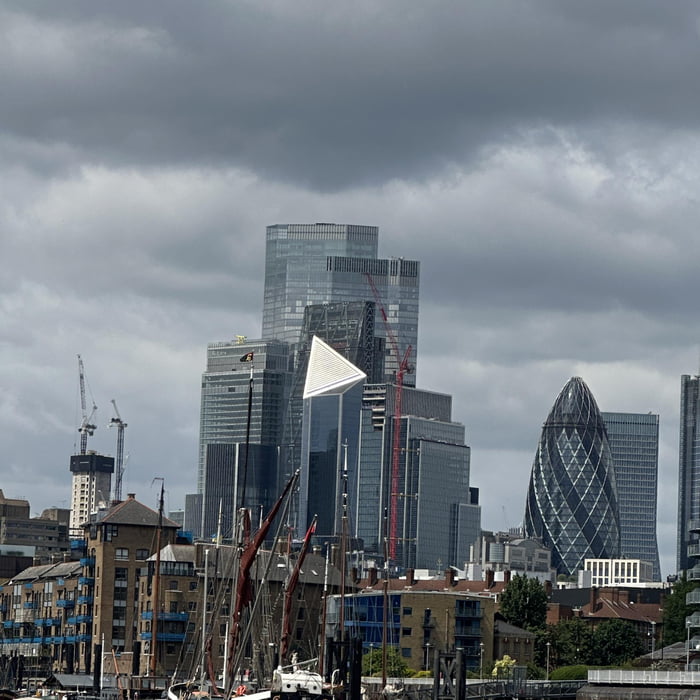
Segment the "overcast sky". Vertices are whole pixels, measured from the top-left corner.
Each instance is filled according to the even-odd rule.
[[[0,2],[0,485],[6,496],[29,498],[33,513],[51,505],[69,506],[69,457],[77,444],[80,415],[76,354],[82,354],[99,427],[88,447],[114,455],[117,435],[107,428],[114,398],[126,423],[127,465],[123,490],[155,507],[158,487],[153,477],[164,477],[169,509],[184,506],[184,494],[195,491],[200,383],[208,342],[260,336],[265,225],[325,221],[380,226],[380,254],[421,260],[421,298],[418,361],[418,386],[454,395],[453,418],[465,425],[472,452],[471,483],[481,489],[484,528],[503,528],[521,523],[529,475],[541,427],[560,389],[574,374],[583,377],[603,410],[660,413],[659,538],[664,576],[675,569],[680,374],[699,372],[698,214],[700,11],[696,2],[596,1],[456,1],[200,0]]]

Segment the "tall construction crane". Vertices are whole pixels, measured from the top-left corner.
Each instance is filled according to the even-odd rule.
[[[115,474],[114,501],[119,503],[122,499],[122,480],[124,469],[124,432],[127,425],[121,418],[115,401],[113,398],[111,402],[113,406],[116,416],[110,420],[109,427],[117,427],[117,446],[115,470]]]
[[[84,365],[81,357],[78,353],[79,382],[82,419],[78,432],[80,433],[80,454],[83,455],[87,453],[87,442],[88,436],[92,436],[97,427],[93,422],[94,417],[97,407],[93,402],[92,411],[88,417],[87,411],[85,389],[85,378]]]
[[[393,433],[389,519],[388,546],[388,558],[395,561],[396,553],[398,522],[398,501],[400,485],[400,433],[402,413],[402,394],[405,374],[413,369],[409,362],[412,346],[408,346],[402,356],[400,352],[397,340],[388,318],[380,296],[373,279],[370,273],[365,273],[377,306],[380,311],[388,340],[397,363],[396,380],[396,394],[393,421]]]

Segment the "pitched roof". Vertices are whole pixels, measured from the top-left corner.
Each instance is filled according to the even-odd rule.
[[[112,507],[99,522],[104,523],[157,527],[159,522],[159,513],[136,500],[133,494],[129,494],[128,498]],[[162,518],[162,528],[181,529],[178,524],[164,516]]]
[[[10,583],[22,581],[28,582],[40,579],[50,579],[62,577],[65,578],[79,574],[82,570],[82,565],[77,561],[70,561],[51,564],[38,565],[29,567],[20,572],[11,579]]]

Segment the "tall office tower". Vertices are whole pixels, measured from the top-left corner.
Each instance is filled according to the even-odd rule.
[[[620,532],[618,502],[613,459],[604,422],[591,391],[580,377],[573,377],[562,389],[544,425],[532,469],[526,504],[525,519],[525,536],[538,538],[553,550],[552,562],[560,574],[573,575],[584,566],[585,558],[614,558],[620,555]]]
[[[613,457],[620,519],[620,540],[621,556],[630,559],[639,559],[651,563],[653,581],[661,581],[661,574],[656,530],[657,524],[658,435],[659,431],[659,415],[650,413],[644,414],[603,412],[602,416],[607,430],[608,438]]]
[[[200,526],[194,530],[197,536],[208,535],[215,531],[221,501],[228,519],[244,499],[246,505],[258,505],[259,499],[265,497],[265,489],[259,484],[262,478],[269,482],[270,473],[276,473],[276,464],[271,465],[265,460],[276,459],[276,447],[281,444],[284,410],[286,405],[290,375],[288,371],[289,357],[286,342],[239,339],[235,341],[208,344],[207,367],[202,377],[198,473],[197,490],[202,496],[202,510]],[[277,487],[274,481],[267,486],[273,493]],[[240,472],[234,483],[232,474],[237,468]],[[194,526],[186,512],[187,526]],[[237,499],[234,503],[234,489],[237,489]]]
[[[262,338],[288,341],[296,352],[306,306],[337,302],[374,301],[374,294],[367,276],[370,275],[402,353],[411,345],[412,371],[405,373],[404,384],[415,385],[419,296],[419,262],[400,258],[382,259],[377,258],[378,242],[378,227],[326,223],[275,225],[267,227]],[[397,371],[398,361],[388,347],[385,362],[385,378],[390,381]],[[384,326],[377,329],[377,336],[384,336]]]
[[[343,535],[342,522],[345,508],[343,494],[348,492],[346,483],[353,483],[355,478],[358,448],[360,407],[362,388],[367,375],[315,335],[309,354],[303,396],[303,415],[301,437],[301,470],[299,484],[298,529],[304,532],[314,515],[318,516],[316,534],[321,535]]]
[[[700,376],[682,375],[681,380],[679,459],[679,475],[677,545],[677,573],[693,570],[689,575],[694,579],[700,578],[700,505],[700,400]]]
[[[358,301],[311,305],[306,307],[297,347],[297,364],[285,418],[284,439],[280,451],[280,474],[279,489],[301,464],[301,436],[303,409],[303,389],[306,381],[308,361],[314,337],[321,339],[366,375],[370,381],[381,381],[384,369],[384,339],[375,336],[375,302]]]
[[[365,385],[361,413],[360,452],[356,495],[353,499],[354,531],[364,542],[365,552],[383,555],[385,537],[394,542],[393,565],[399,568],[441,568],[451,565],[463,565],[469,558],[470,549],[478,539],[480,532],[480,506],[469,486],[470,449],[465,443],[464,426],[451,421],[451,396],[405,387],[402,396],[397,483],[394,479],[394,415],[396,403],[396,385]],[[390,513],[396,507],[395,519]]]
[[[70,470],[72,474],[71,505],[69,528],[69,535],[82,538],[81,525],[89,520],[90,515],[96,512],[101,503],[108,507],[110,502],[111,484],[111,476],[114,472],[114,458],[101,455],[91,451],[86,454],[73,455],[70,459]]]

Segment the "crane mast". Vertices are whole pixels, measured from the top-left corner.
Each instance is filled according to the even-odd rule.
[[[117,427],[117,446],[115,470],[114,502],[120,502],[122,499],[122,480],[124,469],[124,432],[127,425],[122,419],[119,413],[116,402],[113,398],[111,402],[113,406],[116,416],[110,420],[109,427]]]
[[[88,436],[92,436],[97,426],[92,422],[97,408],[93,401],[92,411],[88,417],[87,411],[85,387],[85,378],[84,365],[81,356],[77,355],[78,362],[80,395],[82,418],[81,424],[77,431],[80,433],[80,454],[83,455],[87,453],[87,442]]]
[[[396,394],[393,421],[392,451],[389,520],[389,531],[386,535],[388,539],[388,558],[393,561],[396,556],[396,549],[398,525],[398,499],[400,491],[400,433],[402,413],[402,398],[404,379],[404,375],[411,370],[409,359],[412,349],[410,344],[403,355],[400,352],[397,340],[388,318],[380,296],[373,279],[370,273],[365,273],[377,306],[380,311],[392,352],[397,362],[396,381]]]

